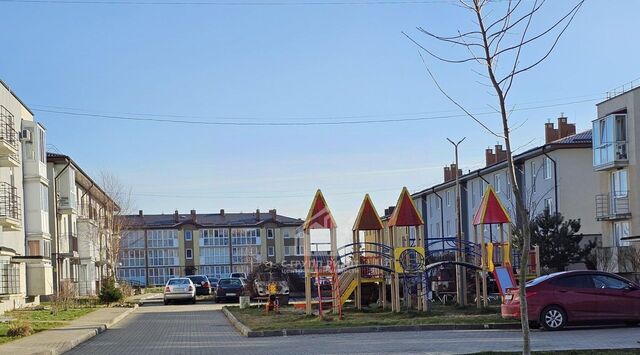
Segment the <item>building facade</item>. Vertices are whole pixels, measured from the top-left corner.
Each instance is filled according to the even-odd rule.
[[[263,214],[258,210],[254,213],[227,213],[223,210],[216,214],[198,214],[193,210],[188,214],[181,214],[176,210],[174,214],[146,215],[140,210],[138,215],[125,216],[125,230],[121,238],[118,268],[118,279],[142,286],[164,285],[169,278],[179,276],[202,274],[217,278],[226,277],[233,272],[241,272],[250,273],[254,266],[266,261],[288,264],[294,267],[303,260],[303,243],[300,228],[303,224],[303,220],[278,215],[275,209]]]
[[[640,87],[609,98],[597,105],[597,118],[593,122],[593,148],[592,163],[598,182],[595,199],[596,217],[600,224],[602,236],[602,247],[598,258],[599,268],[631,276],[640,274],[640,217],[640,200],[634,187],[640,182],[640,173],[638,161],[640,147],[635,140],[640,136],[640,124],[636,124],[636,119],[640,118]]]
[[[514,156],[516,175],[529,214],[533,217],[539,214],[546,208],[553,212],[559,212],[567,219],[581,219],[581,232],[586,239],[597,239],[601,234],[600,227],[595,219],[596,211],[595,206],[585,202],[584,193],[588,189],[596,189],[598,185],[597,177],[592,173],[591,140],[591,130],[575,134],[575,125],[568,123],[567,117],[559,117],[557,129],[553,123],[545,123],[545,144],[531,149]],[[459,174],[461,197],[462,234],[466,240],[473,241],[473,216],[480,204],[487,186],[491,185],[512,218],[515,219],[515,201],[511,188],[511,182],[507,173],[506,151],[498,144],[493,149],[489,148],[485,151],[486,167],[463,174],[454,164],[444,168],[444,182],[411,195],[423,216],[428,243],[431,250],[447,249],[446,238],[456,237],[456,173]],[[499,226],[485,226],[484,236],[487,241],[497,241],[500,235]]]
[[[98,294],[103,279],[112,276],[110,272],[115,266],[111,264],[109,254],[113,252],[113,239],[112,222],[115,214],[119,209],[117,203],[86,173],[69,156],[56,153],[48,153],[46,170],[51,187],[49,191],[49,228],[52,232],[53,238],[54,267],[53,278],[55,289],[58,293],[63,288],[71,287],[76,294],[81,296]]]
[[[48,197],[49,182],[46,175],[46,129],[34,120],[33,114],[8,87],[4,82],[0,81],[0,312],[22,306],[26,304],[39,302],[41,296],[51,295],[53,288],[51,274],[51,236],[49,232],[47,195]]]

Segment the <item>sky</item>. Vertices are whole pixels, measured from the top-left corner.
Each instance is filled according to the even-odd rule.
[[[422,27],[441,34],[453,34],[474,27],[472,15],[449,0],[375,4],[371,1],[347,0],[340,2],[256,1],[249,5],[240,1],[201,5],[178,2],[171,4],[114,4],[60,3],[50,0],[43,2],[0,1],[4,32],[0,38],[0,76],[35,114],[35,118],[47,127],[49,150],[69,155],[94,178],[102,171],[111,172],[132,190],[134,212],[141,208],[146,214],[196,211],[210,214],[223,208],[233,212],[277,209],[279,214],[304,218],[317,188],[321,188],[337,221],[341,242],[346,242],[364,194],[369,193],[379,212],[395,203],[404,185],[412,192],[442,182],[442,167],[453,162],[453,149],[446,139],[466,139],[460,147],[460,166],[466,171],[484,166],[484,149],[500,142],[441,94],[427,74],[417,48],[402,32],[421,44],[451,58],[465,57],[465,51],[433,41],[415,28]],[[524,150],[544,143],[544,122],[554,122],[561,113],[577,124],[577,131],[587,130],[596,114],[595,104],[609,91],[640,76],[638,62],[640,47],[634,44],[640,1],[587,0],[546,62],[517,78],[507,102],[512,106],[513,146]],[[478,64],[443,64],[423,52],[425,62],[447,92],[494,129],[500,129],[499,115],[489,113],[497,105]],[[577,1],[549,1],[532,24],[530,33],[536,33],[573,7]],[[99,116],[239,123],[275,123],[279,125],[241,126],[124,120]],[[542,55],[551,41],[543,39],[526,48],[521,57],[523,65]],[[285,123],[312,123],[442,117],[433,119],[330,125],[281,125]],[[504,9],[499,1],[491,15]],[[525,0],[522,6],[531,7],[534,2]],[[514,32],[506,40],[517,38]]]

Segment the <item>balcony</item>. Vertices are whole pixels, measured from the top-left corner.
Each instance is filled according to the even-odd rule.
[[[18,149],[19,143],[18,134],[14,127],[14,123],[13,116],[4,106],[0,106],[0,155],[14,155],[18,153]]]
[[[617,141],[619,142],[606,143],[593,147],[593,164],[595,172],[612,168],[623,167],[628,165],[628,143],[625,141]]]
[[[7,183],[0,183],[0,225],[4,227],[4,230],[11,231],[19,230],[22,228],[21,224],[21,201],[16,188]]]
[[[599,221],[608,221],[628,219],[631,217],[631,213],[629,205],[629,200],[628,193],[621,194],[620,192],[615,194],[604,194],[596,195],[596,219]]]

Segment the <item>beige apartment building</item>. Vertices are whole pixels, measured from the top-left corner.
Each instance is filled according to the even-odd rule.
[[[596,217],[600,224],[602,232],[602,247],[598,262],[601,269],[631,276],[639,274],[640,246],[640,201],[639,190],[635,188],[640,184],[639,156],[640,146],[636,140],[640,135],[640,122],[635,121],[640,118],[640,86],[611,97],[597,105],[597,119],[593,121],[593,168],[598,177],[599,185],[595,198]]]
[[[164,285],[170,277],[200,274],[218,278],[227,277],[233,272],[241,272],[250,273],[254,266],[266,261],[281,263],[296,268],[298,262],[303,261],[302,220],[279,215],[275,209],[265,213],[258,210],[254,213],[229,213],[221,209],[219,213],[199,214],[193,209],[189,214],[180,214],[177,210],[172,214],[161,214],[147,215],[141,211],[136,215],[125,216],[124,231],[122,236],[118,267],[118,279],[138,286]]]

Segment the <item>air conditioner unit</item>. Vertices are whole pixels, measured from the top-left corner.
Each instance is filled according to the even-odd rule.
[[[27,129],[23,129],[20,134],[20,138],[22,141],[31,142],[32,140],[32,135],[31,131]]]

